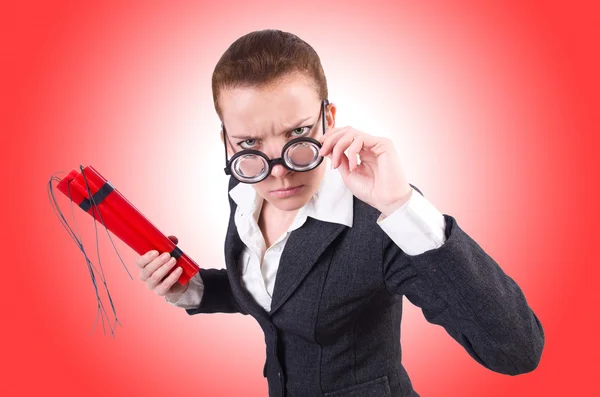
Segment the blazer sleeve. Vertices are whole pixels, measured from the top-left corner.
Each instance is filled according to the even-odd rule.
[[[189,315],[204,313],[236,313],[247,314],[238,304],[232,292],[228,276],[226,269],[200,269],[200,276],[204,285],[204,289],[199,306],[195,308],[185,309]]]
[[[383,233],[383,272],[385,285],[390,293],[406,296],[410,302],[421,308],[427,321],[442,326],[478,362],[490,370],[500,373],[514,375],[530,372],[538,366],[545,341],[544,332],[540,321],[529,306],[521,289],[477,243],[460,228],[454,217],[444,214],[446,240],[442,246],[416,255],[408,255],[399,248],[387,234]]]

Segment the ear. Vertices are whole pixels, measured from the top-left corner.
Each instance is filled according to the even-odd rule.
[[[331,103],[329,103],[326,107],[326,117],[327,129],[335,128],[335,121],[336,111],[337,109],[335,104]]]

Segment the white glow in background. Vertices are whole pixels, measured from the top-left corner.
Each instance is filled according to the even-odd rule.
[[[560,283],[571,285],[577,274],[564,272],[565,258],[559,255],[540,258],[545,246],[562,243],[565,250],[572,248],[555,230],[567,230],[576,222],[570,218],[553,219],[547,214],[568,212],[568,201],[562,200],[569,171],[556,165],[556,158],[573,159],[572,143],[581,139],[575,128],[564,134],[559,127],[573,105],[560,99],[570,88],[558,86],[559,59],[524,15],[498,9],[411,4],[303,2],[296,6],[272,2],[248,4],[182,5],[88,9],[64,13],[64,18],[46,22],[55,34],[37,47],[38,54],[25,86],[32,94],[26,126],[39,134],[30,136],[31,152],[41,155],[33,174],[37,191],[54,171],[91,163],[164,232],[179,236],[179,246],[203,267],[223,267],[223,244],[229,212],[223,148],[218,135],[220,123],[213,108],[210,86],[211,73],[222,52],[238,37],[255,29],[276,28],[296,33],[319,52],[329,81],[330,100],[338,106],[336,126],[351,125],[368,133],[393,139],[410,179],[440,211],[451,215],[518,282],[532,302],[547,302],[546,314],[560,307],[558,298],[548,297],[547,290]],[[126,325],[115,341],[93,334],[93,345],[88,336],[96,306],[81,258],[47,207],[37,204],[28,216],[40,223],[40,254],[53,260],[39,269],[40,284],[30,288],[32,295],[52,309],[37,314],[49,340],[65,342],[42,348],[67,356],[64,379],[52,378],[56,385],[80,383],[87,390],[92,370],[101,372],[110,385],[125,379],[128,393],[148,392],[147,378],[159,379],[150,389],[157,394],[193,395],[201,391],[215,395],[265,395],[266,384],[260,375],[264,361],[263,335],[252,318],[241,316],[189,316],[163,303],[138,281],[127,280],[107,241],[101,244],[112,291]],[[451,387],[476,393],[479,388],[508,382],[475,363],[440,327],[427,324],[420,311],[406,301],[402,331],[403,360],[418,391],[434,393]],[[134,254],[120,242],[116,243],[135,278]],[[88,238],[94,238],[90,222],[80,215]],[[584,187],[575,183],[568,188],[576,196]],[[52,363],[49,355],[40,365]],[[233,383],[227,373],[238,376]],[[189,384],[191,378],[203,385]]]

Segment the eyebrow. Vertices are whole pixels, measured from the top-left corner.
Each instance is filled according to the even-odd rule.
[[[311,116],[296,122],[292,124],[292,127],[286,129],[284,132],[287,132],[300,127],[304,126],[305,123],[313,117]],[[236,136],[230,135],[230,138],[237,139],[241,139],[245,140],[250,139],[255,139],[259,137],[247,135],[243,136]]]

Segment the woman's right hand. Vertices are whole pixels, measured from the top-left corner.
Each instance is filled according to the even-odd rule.
[[[187,290],[188,284],[182,285],[177,281],[182,273],[181,267],[178,267],[166,277],[165,277],[175,265],[176,259],[171,257],[168,252],[158,255],[157,251],[153,250],[145,253],[137,258],[135,265],[141,269],[139,277],[141,281],[145,282],[148,288],[160,296],[166,296],[180,294]],[[177,244],[179,240],[174,236],[169,236],[170,240]]]

